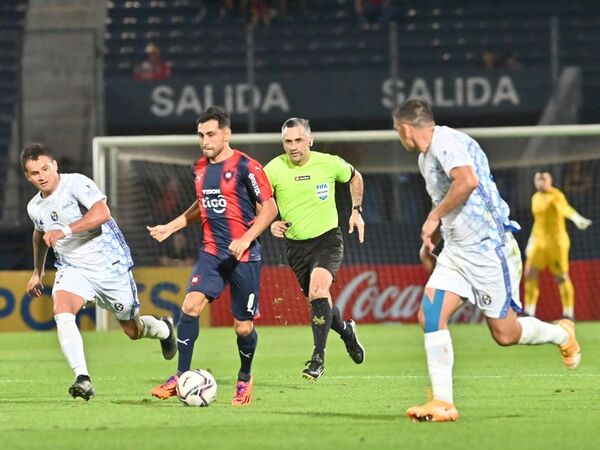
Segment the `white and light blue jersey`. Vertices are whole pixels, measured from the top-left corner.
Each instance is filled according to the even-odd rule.
[[[463,133],[445,126],[435,126],[431,144],[427,152],[419,154],[419,167],[426,183],[426,188],[435,207],[444,199],[452,182],[450,173],[453,168],[463,166],[472,166],[480,183],[465,202],[442,218],[441,233],[447,244],[458,243],[462,246],[483,244],[486,248],[489,242],[496,246],[504,243],[506,230],[519,230],[518,224],[509,220],[510,209],[502,198],[492,177],[487,157],[476,140]]]
[[[74,234],[68,237],[58,240],[54,250],[57,268],[72,267],[89,272],[97,273],[107,277],[119,275],[127,272],[134,265],[129,248],[122,234],[113,218],[96,229]],[[41,232],[58,229],[79,219],[98,201],[104,201],[106,197],[92,180],[81,174],[60,174],[60,180],[56,191],[44,198],[39,192],[28,204],[27,211],[36,229]]]

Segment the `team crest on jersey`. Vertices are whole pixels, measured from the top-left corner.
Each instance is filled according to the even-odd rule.
[[[325,200],[328,198],[329,194],[329,188],[328,184],[320,184],[316,185],[316,191],[317,195],[320,200]]]
[[[56,222],[58,219],[58,215],[56,211],[52,211],[50,216],[52,220]]]
[[[200,275],[193,275],[190,282],[191,286],[193,287],[198,285],[200,281]]]
[[[124,307],[123,304],[119,303],[114,303],[114,309],[118,312],[119,312],[123,311]]]

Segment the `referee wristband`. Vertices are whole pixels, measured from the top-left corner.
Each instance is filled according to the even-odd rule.
[[[352,210],[354,210],[358,211],[359,214],[362,214],[362,207],[361,205],[357,205],[352,207]]]
[[[62,231],[64,235],[65,238],[71,236],[73,233],[71,228],[67,225],[60,227],[60,231]]]

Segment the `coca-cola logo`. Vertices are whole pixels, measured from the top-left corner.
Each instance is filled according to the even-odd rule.
[[[360,321],[371,316],[374,321],[378,322],[383,321],[406,322],[415,320],[422,300],[424,285],[409,284],[403,287],[392,285],[384,287],[379,287],[378,273],[374,271],[364,271],[353,277],[344,287],[337,298],[336,303],[343,317],[350,315],[355,321]],[[465,302],[465,306],[453,316],[451,322],[479,322],[483,320],[483,315],[480,310],[472,306],[469,302]]]

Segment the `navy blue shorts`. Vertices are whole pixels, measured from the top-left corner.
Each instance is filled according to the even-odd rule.
[[[261,265],[261,261],[239,262],[232,256],[223,257],[217,256],[201,251],[192,272],[188,285],[187,292],[202,292],[210,302],[218,298],[228,284],[230,285],[231,297],[230,309],[233,316],[240,321],[253,320],[259,311],[259,290]]]

